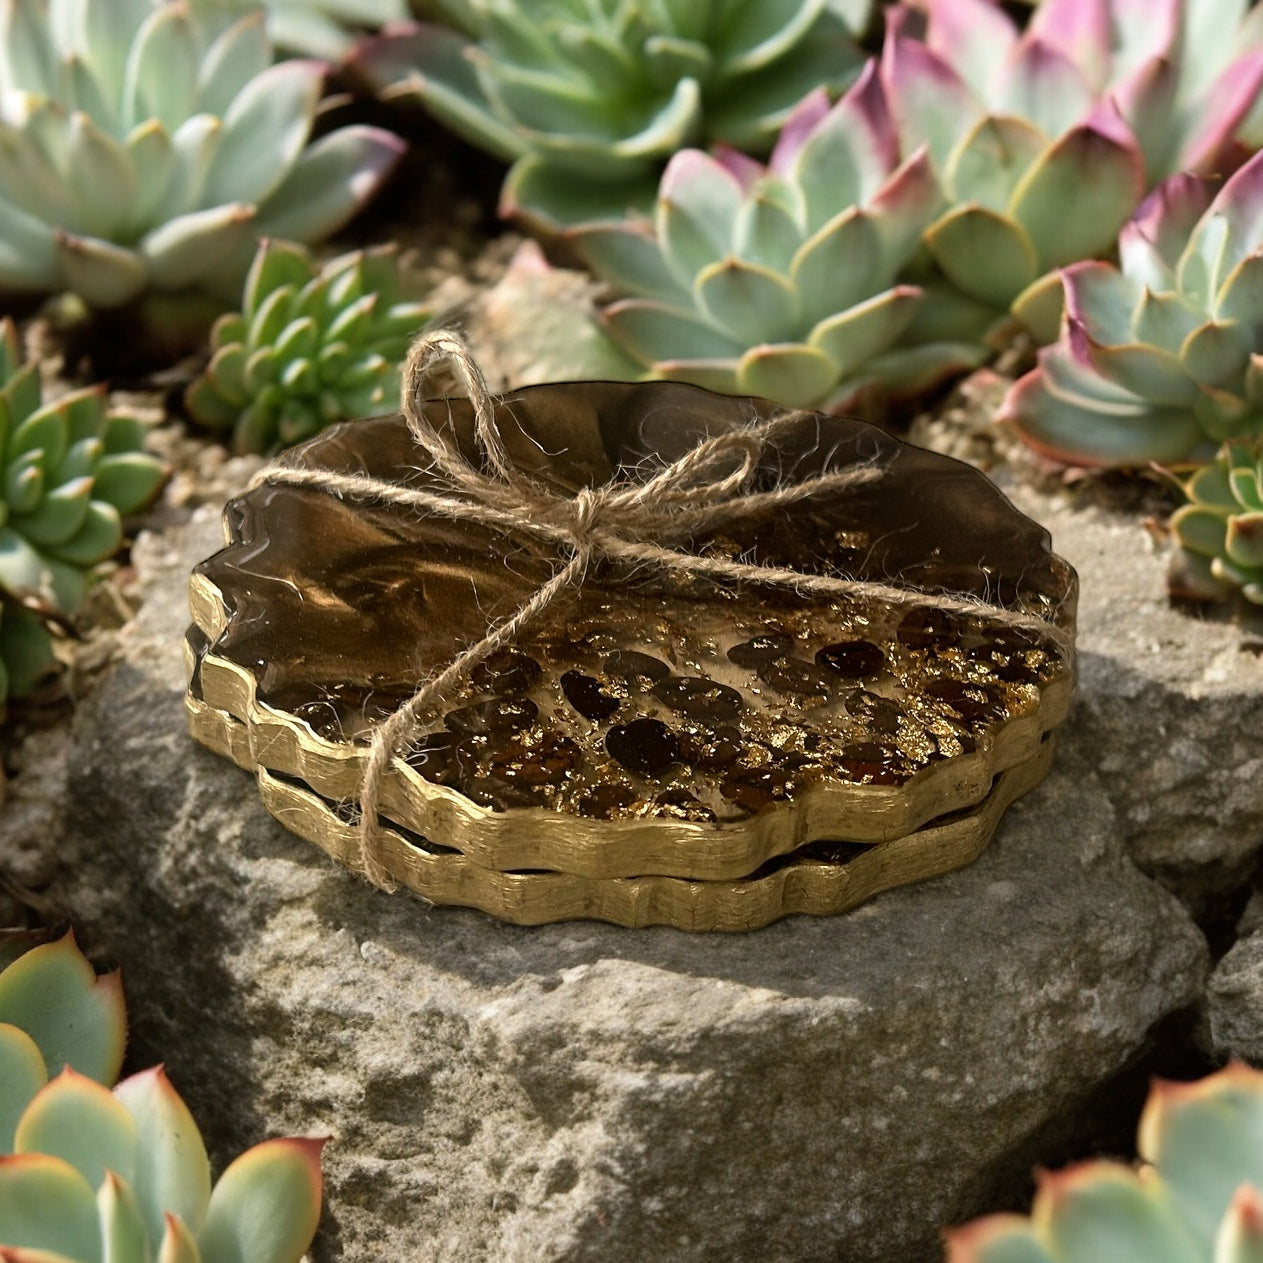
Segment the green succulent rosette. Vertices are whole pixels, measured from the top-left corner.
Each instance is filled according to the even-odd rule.
[[[1242,1064],[1235,1064],[1193,1083],[1155,1082],[1141,1117],[1137,1146],[1141,1160],[1136,1168],[1109,1161],[1088,1161],[1061,1171],[1040,1173],[1031,1215],[1001,1214],[988,1216],[947,1234],[947,1263],[1171,1263],[1258,1263],[1263,1249],[1263,1074]]]
[[[1182,486],[1188,502],[1171,515],[1171,529],[1180,552],[1173,558],[1168,580],[1172,594],[1185,599],[1224,600],[1238,592],[1252,604],[1263,605],[1263,444],[1256,442],[1233,442],[1225,444],[1213,461],[1197,470]]]
[[[37,600],[61,615],[73,614],[83,600],[93,567],[113,555],[123,543],[122,517],[143,507],[156,492],[165,474],[161,462],[143,451],[145,427],[137,417],[108,413],[103,386],[80,389],[44,403],[36,364],[22,362],[15,324],[0,320],[0,474],[3,478],[3,495],[0,499],[0,590]]]
[[[397,258],[392,246],[356,251],[317,265],[299,246],[270,240],[260,246],[247,277],[241,312],[222,316],[212,331],[213,355],[205,372],[186,391],[186,406],[192,418],[212,429],[232,431],[234,447],[241,452],[268,453],[309,438],[333,423],[392,410],[399,394],[399,367],[410,342],[432,316],[425,304],[401,299]]]
[[[854,37],[868,22],[871,0],[475,0],[441,0],[436,6],[448,25],[407,24],[356,51],[351,63],[387,96],[417,96],[432,114],[463,138],[513,164],[503,194],[502,210],[551,227],[649,209],[662,164],[680,148],[717,142],[764,154],[800,98],[822,85],[838,91],[854,78],[863,61]]]

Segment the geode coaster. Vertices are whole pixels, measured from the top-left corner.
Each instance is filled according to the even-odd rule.
[[[573,919],[597,919],[632,928],[663,924],[694,931],[740,931],[757,929],[789,914],[831,915],[852,909],[882,891],[949,872],[973,862],[987,846],[1008,804],[1043,780],[1052,761],[1054,737],[1049,732],[1030,758],[1000,774],[980,804],[934,821],[907,836],[882,843],[812,842],[789,854],[772,857],[745,879],[729,881],[698,880],[659,875],[598,879],[557,872],[492,870],[473,863],[468,857],[395,826],[384,830],[382,857],[401,883],[437,904],[471,907],[523,926]],[[359,834],[346,805],[326,800],[296,778],[284,777],[255,762],[248,726],[190,694],[188,702],[191,733],[203,744],[255,772],[263,805],[281,824],[346,864],[355,864]]]
[[[476,668],[386,777],[379,810],[405,833],[459,853],[480,873],[543,870],[601,881],[655,875],[706,882],[740,879],[813,838],[841,838],[858,845],[901,840],[932,820],[995,802],[996,775],[1034,760],[1045,734],[1065,716],[1073,682],[1066,637],[1074,630],[1075,573],[1049,550],[1048,533],[1016,511],[982,473],[851,420],[808,414],[760,462],[765,487],[863,463],[882,471],[873,482],[729,521],[693,543],[698,552],[978,599],[977,612],[948,612],[917,602],[806,598],[785,590],[598,567],[514,646]],[[312,488],[263,484],[227,507],[228,546],[194,571],[191,587],[195,676],[189,714],[207,708],[240,725],[259,776],[332,804],[356,799],[373,726],[550,577],[560,558],[538,542],[381,503],[344,500]],[[705,437],[772,413],[774,406],[673,384],[580,383],[525,388],[498,407],[505,443],[518,463],[565,492],[616,477],[643,478]],[[340,426],[289,454],[291,462],[426,486],[407,427],[397,415]],[[461,399],[428,404],[430,418],[476,460],[469,404]],[[984,602],[1044,621],[1021,629],[998,620]]]

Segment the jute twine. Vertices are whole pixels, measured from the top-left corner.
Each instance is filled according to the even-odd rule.
[[[445,330],[422,335],[412,344],[402,374],[402,411],[417,447],[428,456],[426,487],[403,485],[371,477],[277,464],[262,471],[251,485],[269,482],[318,488],[339,497],[391,504],[492,527],[514,536],[533,536],[559,548],[563,563],[512,613],[420,685],[416,692],[374,730],[360,789],[359,867],[375,885],[390,892],[398,887],[383,861],[378,799],[393,757],[403,754],[418,734],[423,714],[456,689],[478,663],[514,641],[567,590],[579,586],[593,561],[610,560],[657,572],[776,587],[811,596],[863,598],[969,614],[985,608],[995,622],[1038,629],[1067,650],[1070,638],[1046,619],[974,599],[844,577],[809,574],[794,569],[700,555],[687,549],[699,534],[721,523],[878,480],[886,472],[870,464],[832,471],[763,491],[750,490],[762,455],[774,442],[813,414],[794,410],[705,440],[642,482],[621,480],[564,494],[514,465],[495,422],[495,399],[467,346],[457,334]],[[427,382],[434,367],[449,360],[472,403],[481,468],[459,451],[453,434],[439,432],[426,417]]]

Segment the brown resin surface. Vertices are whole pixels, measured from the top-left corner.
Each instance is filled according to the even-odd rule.
[[[735,878],[814,836],[866,842],[899,837],[939,815],[979,802],[997,772],[1026,760],[1066,711],[1073,673],[1066,653],[1046,631],[1000,625],[987,608],[952,614],[915,603],[806,599],[787,591],[639,573],[601,564],[516,645],[480,665],[429,721],[385,788],[384,814],[493,868],[549,867],[601,877],[649,872]],[[194,573],[194,643],[199,697],[256,731],[258,762],[331,798],[353,798],[371,730],[428,676],[526,600],[563,558],[529,538],[286,485],[262,485],[228,507],[229,545]],[[905,444],[861,422],[810,414],[760,465],[761,487],[861,463],[881,471],[873,482],[732,522],[694,542],[696,552],[975,598],[1046,619],[1050,629],[1073,630],[1074,572],[1050,551],[1047,532],[1018,513],[978,470]],[[500,406],[501,429],[516,460],[561,489],[647,475],[709,435],[727,430],[769,407],[681,385],[583,383],[525,388]],[[341,426],[290,454],[296,463],[425,485],[403,419],[390,416]],[[463,399],[428,405],[437,425],[449,423],[472,455],[471,417]]]

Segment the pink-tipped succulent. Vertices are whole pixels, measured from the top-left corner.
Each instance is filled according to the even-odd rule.
[[[923,291],[897,279],[942,200],[923,149],[899,165],[898,142],[872,65],[832,108],[823,90],[806,97],[787,124],[766,167],[731,151],[683,151],[670,162],[661,185],[654,222],[582,226],[571,237],[596,273],[622,296],[603,313],[609,333],[655,377],[692,382],[725,392],[763,395],[792,406],[839,406],[868,383],[895,383],[912,391],[940,374],[977,362],[983,353],[978,346],[917,337]]]
[[[904,150],[927,143],[946,195],[945,209],[928,228],[924,239],[935,263],[952,286],[971,298],[1001,311],[1009,308],[1047,337],[1055,326],[1055,287],[1049,273],[1060,266],[1106,253],[1145,191],[1145,166],[1140,144],[1112,106],[1046,34],[1048,10],[1067,10],[1068,4],[1047,0],[1023,35],[993,0],[921,0],[919,11],[907,3],[889,8],[880,71]]]
[[[98,977],[69,934],[21,953],[0,972],[0,1262],[15,1263],[297,1263],[314,1236],[321,1203],[320,1140],[289,1139],[264,1142],[234,1160],[214,1187],[203,1140],[189,1111],[159,1066],[115,1084],[123,1058],[126,1018],[118,972]]]
[[[1173,177],[1150,196],[1119,237],[1120,268],[1092,260],[1062,271],[1066,311],[1059,341],[1040,352],[1038,367],[1014,385],[1000,412],[1032,446],[1065,463],[1108,466],[1183,463],[1208,459],[1221,441],[1263,436],[1263,157],[1261,153],[1241,168],[1215,193],[1211,184],[1192,176]]]
[[[38,946],[20,955],[0,971],[0,1155],[12,1153],[15,1126],[28,1104],[49,1079],[68,1067],[107,1087],[115,1082],[122,1063],[126,1031],[126,1018],[118,972],[98,976],[76,946],[72,933],[58,940]]]
[[[947,1263],[1125,1263],[1256,1263],[1263,1254],[1263,1074],[1238,1063],[1195,1083],[1155,1083],[1141,1118],[1138,1139],[1140,1164],[1137,1170],[1115,1162],[1091,1161],[1063,1171],[1041,1174],[1031,1216],[991,1215],[948,1234]]]
[[[150,1259],[179,1263],[298,1263],[314,1236],[321,1203],[320,1140],[292,1139],[265,1141],[237,1157],[213,1186],[205,1145],[189,1110],[159,1067],[129,1077],[112,1090],[68,1068],[36,1093],[16,1123],[12,1155],[0,1158],[0,1257],[49,1263],[142,1263]]]

